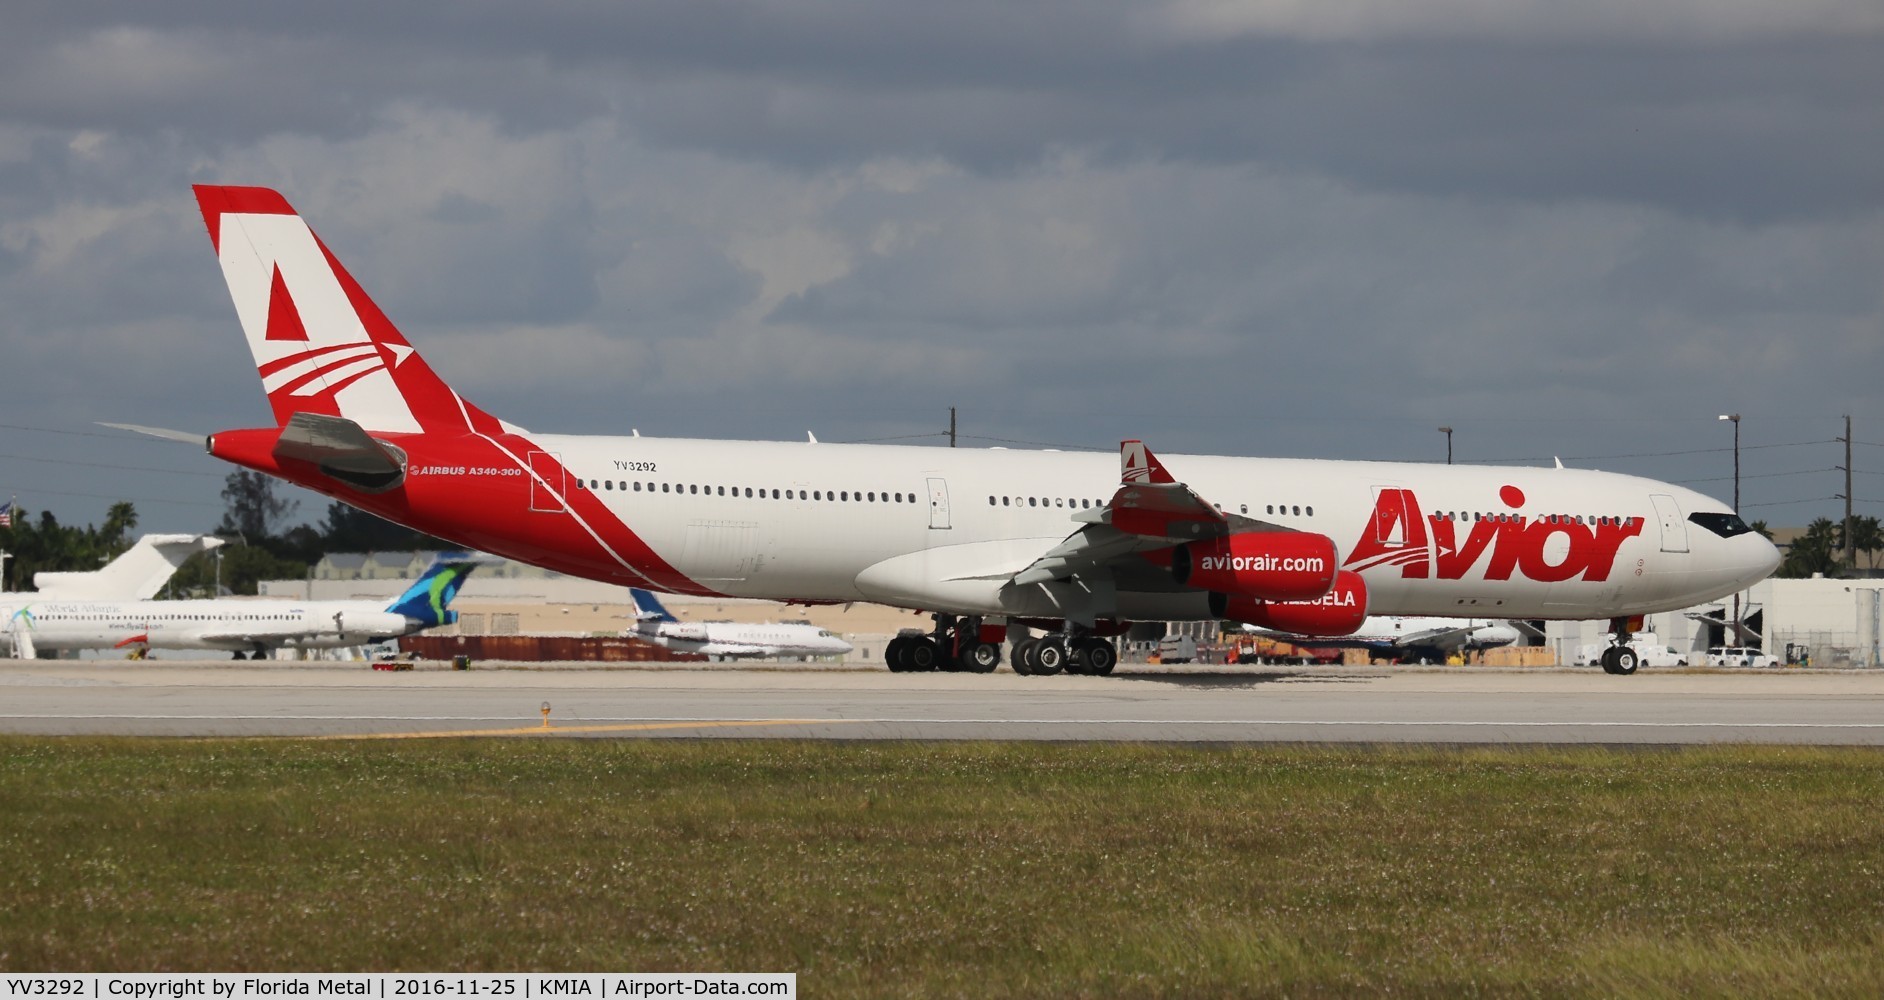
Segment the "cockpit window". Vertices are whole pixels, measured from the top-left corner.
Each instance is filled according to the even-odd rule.
[[[1701,513],[1697,512],[1689,515],[1690,521],[1724,538],[1729,538],[1752,531],[1751,527],[1736,514],[1730,513]]]

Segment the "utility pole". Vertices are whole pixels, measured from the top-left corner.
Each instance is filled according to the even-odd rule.
[[[1731,421],[1734,433],[1733,446],[1733,510],[1738,516],[1740,507],[1740,430],[1741,414],[1721,414],[1718,419],[1722,421]],[[1737,590],[1733,596],[1733,627],[1728,638],[1728,645],[1747,645],[1742,635],[1741,620],[1741,593]]]
[[[1436,429],[1446,436],[1447,462],[1448,465],[1453,464],[1453,457],[1452,440],[1453,428],[1449,426],[1441,426]]]
[[[5,567],[7,560],[12,556],[5,550],[0,548],[0,591],[6,590],[5,583]]]
[[[956,448],[957,435],[956,431],[957,425],[956,415],[958,410],[952,405],[949,409],[950,415],[949,432],[949,447]]]
[[[1841,467],[1845,474],[1845,478],[1843,498],[1845,502],[1842,539],[1845,561],[1848,575],[1855,576],[1855,548],[1852,543],[1853,519],[1853,502],[1852,439],[1851,416],[1845,415],[1845,432],[1843,437],[1838,439],[1844,443],[1844,465]]]

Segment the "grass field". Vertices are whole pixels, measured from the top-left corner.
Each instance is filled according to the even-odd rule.
[[[1884,992],[1884,752],[1746,747],[1680,750],[1212,748],[1119,745],[621,741],[203,742],[0,738],[0,967],[9,970],[634,970],[797,971],[804,996],[1162,996],[1362,993],[1879,995]]]

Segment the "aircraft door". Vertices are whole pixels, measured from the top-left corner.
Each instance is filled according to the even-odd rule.
[[[1377,485],[1373,487],[1376,500],[1371,527],[1373,541],[1384,547],[1395,548],[1407,546],[1412,542],[1408,525],[1417,512],[1410,510],[1407,503],[1408,490],[1399,487]]]
[[[1689,551],[1687,539],[1686,523],[1675,499],[1671,495],[1654,494],[1650,498],[1656,510],[1660,527],[1661,543],[1661,552],[1685,553]]]
[[[927,478],[930,509],[930,529],[951,529],[948,491],[945,480],[940,478]]]
[[[528,457],[532,474],[530,510],[537,512],[561,513],[566,509],[562,498],[566,493],[565,472],[558,454],[532,450]]]

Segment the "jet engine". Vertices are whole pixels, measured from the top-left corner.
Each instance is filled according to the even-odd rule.
[[[1172,573],[1177,582],[1186,586],[1263,601],[1301,601],[1328,595],[1335,579],[1339,560],[1335,544],[1328,536],[1306,532],[1249,532],[1181,545],[1170,551]]]
[[[1211,594],[1211,610],[1215,616],[1279,631],[1315,636],[1334,637],[1348,635],[1360,627],[1367,614],[1367,595],[1365,580],[1354,571],[1341,570],[1335,576],[1332,589],[1318,599],[1297,601],[1266,601],[1245,596],[1215,592]]]

